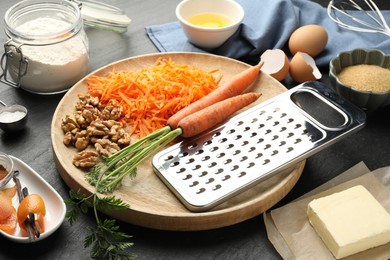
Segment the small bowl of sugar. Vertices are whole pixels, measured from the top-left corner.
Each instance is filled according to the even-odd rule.
[[[390,55],[386,54],[379,50],[375,49],[365,49],[360,48],[349,51],[341,52],[334,58],[330,62],[329,78],[332,85],[340,95],[349,100],[357,106],[364,110],[368,114],[372,114],[390,105]]]
[[[3,131],[8,132],[14,132],[22,130],[26,125],[28,116],[28,112],[26,108],[23,106],[19,105],[15,105],[7,106],[4,102],[0,101],[0,102],[4,107],[0,109],[0,127]]]

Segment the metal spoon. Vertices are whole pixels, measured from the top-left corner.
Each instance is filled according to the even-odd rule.
[[[7,132],[18,131],[24,128],[27,122],[28,113],[27,109],[23,106],[19,105],[15,105],[7,106],[4,102],[0,100],[0,105],[1,103],[4,107],[0,109],[0,127],[3,131]]]

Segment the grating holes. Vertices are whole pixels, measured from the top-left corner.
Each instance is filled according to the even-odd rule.
[[[214,178],[210,178],[204,183],[209,184],[215,181],[215,179]]]
[[[187,174],[183,179],[183,180],[187,180],[192,178],[192,175],[191,174]]]
[[[250,127],[245,127],[244,130],[244,132],[246,132],[250,130]]]
[[[243,124],[245,123],[243,121],[239,121],[235,124],[238,126],[242,125]]]
[[[193,158],[191,158],[185,162],[185,164],[189,164],[195,161],[195,159]]]
[[[268,134],[272,132],[270,129],[267,129],[265,132],[265,134]]]
[[[285,141],[281,141],[279,145],[279,146],[283,146],[287,143]]]
[[[278,135],[274,135],[272,139],[273,140],[275,140],[279,138],[279,136]]]
[[[273,117],[272,116],[268,116],[266,120],[267,121],[273,120],[272,119]]]
[[[220,189],[222,187],[219,183],[218,185],[214,186],[213,190],[215,191],[216,190]]]
[[[258,159],[256,158],[260,158],[264,155],[262,153],[258,153],[255,158]]]
[[[262,115],[266,113],[266,112],[267,111],[263,110],[259,112],[261,113],[258,115]]]
[[[238,177],[242,177],[246,175],[246,172],[240,172],[238,175]]]
[[[285,127],[281,127],[280,133],[281,132],[283,132],[288,129]]]
[[[206,189],[204,188],[199,189],[196,193],[199,194],[200,194],[206,191]]]
[[[215,157],[220,158],[225,156],[225,153],[221,152],[223,153],[220,153]]]
[[[235,138],[235,140],[238,140],[242,138],[242,135],[237,135]]]
[[[261,143],[265,140],[263,138],[259,138],[257,142],[257,143]]]
[[[265,161],[264,159],[263,165],[265,165],[271,162],[269,161],[271,160],[267,159]]]
[[[213,152],[218,150],[220,148],[217,146],[210,148],[210,152]]]
[[[163,160],[167,161],[171,160],[175,157],[173,155],[169,155]]]
[[[215,174],[219,174],[223,172],[224,170],[221,168],[220,168],[216,170],[215,173]]]
[[[266,125],[262,124],[259,124],[258,130],[259,129],[260,129],[264,127]]]
[[[271,155],[272,156],[274,156],[279,153],[277,150],[274,150]]]
[[[237,155],[241,153],[241,151],[239,150],[235,150],[233,153],[233,155]]]
[[[228,164],[232,162],[232,159],[228,159],[224,161],[223,164]]]
[[[206,161],[210,159],[212,157],[208,156],[206,156],[202,158],[201,161]]]
[[[280,119],[281,118],[282,118],[288,115],[285,113],[281,113]]]
[[[204,144],[206,146],[213,144],[212,143],[212,141],[211,140],[207,140]]]
[[[242,142],[241,146],[245,146],[249,144],[249,141],[246,141]]]
[[[208,167],[209,168],[215,167],[217,164],[216,162],[213,162],[209,164]]]
[[[205,171],[202,172],[199,174],[199,177],[203,177],[207,175],[209,173]]]
[[[299,138],[296,139],[294,144],[297,144],[301,142],[303,140]]]
[[[232,177],[229,175],[225,175],[222,179],[222,181],[225,181],[230,179]]]
[[[205,151],[202,149],[197,150],[194,154],[197,155],[201,154]]]
[[[303,126],[300,124],[296,124],[295,127],[295,129],[298,129],[299,128]]]
[[[200,165],[196,165],[191,169],[193,170],[197,170],[201,168],[201,166]]]
[[[258,119],[257,118],[253,118],[251,122],[252,123],[254,123],[258,121]]]
[[[250,147],[249,150],[249,152],[253,152],[256,148],[254,147]]]
[[[200,184],[199,183],[198,181],[195,181],[193,182],[188,186],[190,187],[194,187]]]
[[[250,138],[252,138],[258,135],[256,134],[258,133],[254,132],[250,134]]]
[[[289,118],[287,121],[287,123],[291,123],[295,120],[293,118]]]
[[[175,167],[179,165],[179,163],[180,162],[176,161],[172,163],[171,162],[170,167]]]
[[[235,129],[231,129],[227,131],[227,134],[230,134],[235,133]]]
[[[188,152],[184,152],[178,155],[180,156],[177,157],[182,158],[188,156]]]
[[[187,170],[185,168],[181,168],[177,170],[177,171],[175,172],[179,174],[184,172]]]
[[[196,142],[195,144],[192,144],[188,146],[188,150],[192,150],[196,148],[197,146]]]
[[[213,134],[213,136],[214,138],[220,136],[221,134],[221,132],[217,132]]]
[[[238,165],[234,165],[231,169],[231,171],[234,171],[238,169],[240,167]]]
[[[250,162],[247,167],[247,168],[251,168],[255,166],[255,163],[254,162]]]
[[[295,135],[293,134],[295,133],[290,132],[289,134],[288,132],[287,138],[289,138]]]
[[[226,146],[226,149],[230,149],[234,147],[234,145],[232,144],[230,144]]]
[[[273,125],[274,126],[276,126],[280,124],[280,122],[279,121],[275,121]]]
[[[246,156],[242,156],[244,157],[241,157],[240,161],[242,162],[247,160],[249,158]]]
[[[295,149],[292,147],[288,147],[287,149],[287,153],[293,151]]]
[[[228,139],[226,137],[221,139],[220,138],[219,143],[223,143],[227,141]]]
[[[272,146],[270,144],[266,144],[264,148],[264,150],[266,150],[270,148]]]
[[[305,128],[302,133],[302,134],[306,135],[304,134],[309,134],[309,133],[308,129]]]

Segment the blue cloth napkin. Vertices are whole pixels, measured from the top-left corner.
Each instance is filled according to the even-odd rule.
[[[160,25],[154,25],[146,27],[145,29],[149,37],[158,49],[162,52],[189,51],[187,52],[207,52],[237,59],[250,63],[258,62],[261,54],[268,49],[282,49],[286,51],[289,56],[287,46],[288,40],[293,31],[301,26],[309,24],[317,24],[323,26],[326,30],[328,34],[328,42],[325,49],[316,59],[317,66],[321,67],[329,65],[329,61],[341,51],[350,50],[356,48],[372,48],[379,49],[386,53],[390,53],[390,37],[379,33],[366,33],[347,30],[340,27],[328,17],[327,9],[316,3],[305,0],[237,0],[245,10],[245,18],[238,31],[221,46],[213,50],[209,51],[203,50],[191,44],[187,39],[178,21]],[[389,25],[390,23],[390,11],[386,10],[381,12]],[[366,19],[361,11],[355,11],[356,16]]]

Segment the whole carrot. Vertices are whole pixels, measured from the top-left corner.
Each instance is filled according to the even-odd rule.
[[[182,131],[181,136],[186,137],[191,137],[199,134],[215,126],[225,120],[238,110],[250,104],[259,98],[262,95],[259,93],[248,93],[236,96],[221,101],[209,106],[186,117],[179,121],[177,128],[180,128]]]
[[[262,66],[263,66],[263,62],[260,63],[247,69],[232,77],[232,78],[227,84],[216,89],[207,95],[196,101],[192,103],[186,107],[180,110],[168,119],[167,124],[172,129],[176,129],[179,122],[183,118],[207,107],[218,102],[238,95],[243,93],[256,79]]]

